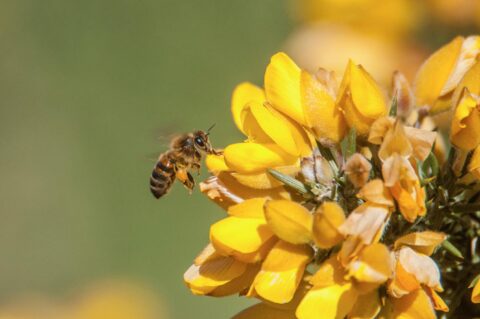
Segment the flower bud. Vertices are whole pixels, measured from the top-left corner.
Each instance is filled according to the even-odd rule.
[[[347,176],[352,183],[356,188],[360,188],[364,186],[368,180],[369,176],[372,166],[368,160],[364,156],[359,153],[354,153],[347,161],[345,167],[345,172]]]

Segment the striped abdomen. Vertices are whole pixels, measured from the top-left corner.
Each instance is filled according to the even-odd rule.
[[[152,193],[157,199],[161,197],[167,193],[175,180],[176,175],[175,170],[175,164],[173,160],[171,160],[169,151],[166,153],[162,154],[153,169],[152,174],[150,178],[150,189]]]

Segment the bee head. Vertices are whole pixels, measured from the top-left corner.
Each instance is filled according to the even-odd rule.
[[[205,132],[200,130],[195,132],[194,133],[193,140],[195,148],[199,151],[203,153],[211,153],[212,151],[212,147],[209,141],[208,135],[209,134]]]

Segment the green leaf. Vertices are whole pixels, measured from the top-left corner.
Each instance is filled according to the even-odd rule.
[[[468,288],[473,288],[477,283],[480,279],[480,274],[476,276],[469,285]]]
[[[273,169],[268,169],[267,171],[276,179],[280,181],[286,185],[296,190],[303,195],[307,195],[311,194],[310,189],[300,181],[290,176]]]
[[[395,92],[394,96],[393,96],[391,105],[389,113],[389,116],[396,117],[397,115],[398,102],[397,97],[397,92]]]
[[[450,241],[446,240],[444,242],[443,240],[442,246],[445,250],[454,256],[461,259],[465,259],[459,249],[454,246]]]
[[[356,152],[356,132],[355,128],[352,127],[346,137],[342,140],[341,145],[342,153],[345,159],[347,159],[351,156]]]

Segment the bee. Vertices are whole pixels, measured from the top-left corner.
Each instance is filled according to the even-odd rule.
[[[150,189],[155,198],[159,199],[167,193],[171,188],[177,178],[191,193],[195,185],[195,181],[190,173],[191,170],[195,170],[199,174],[201,160],[203,155],[208,154],[220,155],[221,153],[213,148],[208,137],[213,125],[206,132],[199,130],[192,133],[183,134],[172,139],[169,150],[161,154],[156,163],[150,177]]]

